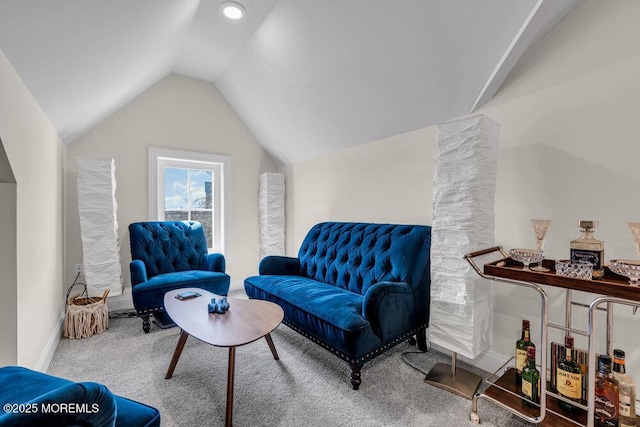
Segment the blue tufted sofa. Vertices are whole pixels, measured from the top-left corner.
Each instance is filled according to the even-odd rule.
[[[297,257],[269,256],[260,261],[259,275],[245,279],[245,290],[250,298],[268,300],[279,304],[285,312],[285,324],[348,362],[351,367],[351,384],[357,391],[361,382],[361,368],[363,364],[395,345],[408,339],[414,344],[413,335],[417,336],[419,349],[426,352],[426,331],[429,319],[430,291],[430,256],[431,226],[412,225],[325,222],[315,225],[305,237]]]
[[[97,383],[89,382],[77,383],[20,367],[9,366],[0,368],[0,403],[3,409],[0,413],[0,426],[83,426],[152,427],[160,426],[160,413],[156,408],[112,394],[106,386]]]
[[[208,254],[206,237],[201,223],[194,221],[164,221],[162,222],[138,222],[129,225],[130,241],[132,260],[130,267],[133,303],[138,314],[143,320],[143,329],[146,334],[150,329],[149,318],[151,314],[164,316],[164,295],[167,291],[184,287],[195,287],[204,289],[219,295],[227,295],[230,285],[230,277],[225,272],[225,257],[220,253]]]

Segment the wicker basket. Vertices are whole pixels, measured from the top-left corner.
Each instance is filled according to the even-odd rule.
[[[80,296],[83,294],[76,294],[71,297],[68,304],[65,318],[64,337],[71,338],[84,338],[103,332],[108,328],[109,318],[107,302],[107,297],[110,289],[106,289],[102,297],[96,297]]]

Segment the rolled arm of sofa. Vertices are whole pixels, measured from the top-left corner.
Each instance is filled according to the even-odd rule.
[[[133,286],[148,280],[147,276],[146,267],[142,260],[133,260],[130,264],[131,282]]]
[[[384,342],[396,337],[401,333],[410,328],[410,313],[412,313],[414,298],[412,290],[409,284],[404,282],[380,282],[371,286],[364,295],[362,312],[363,316],[370,324],[374,333]]]
[[[259,268],[259,275],[300,275],[300,262],[299,258],[280,256],[267,256],[260,261]]]
[[[213,253],[209,254],[206,254],[204,258],[204,268],[209,271],[225,273],[226,267],[226,261],[223,254],[217,253]]]
[[[115,426],[116,414],[116,405],[115,398],[108,388],[101,384],[90,382],[69,384],[44,394],[28,402],[23,402],[25,407],[34,409],[28,412],[5,413],[0,419],[0,425],[7,426],[46,425],[81,425],[104,426]],[[66,411],[58,409],[65,404]]]

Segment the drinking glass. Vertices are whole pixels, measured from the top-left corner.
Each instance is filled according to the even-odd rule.
[[[510,257],[515,260],[521,262],[524,266],[523,270],[530,270],[529,265],[532,263],[541,262],[544,257],[544,253],[540,250],[526,249],[511,249],[509,252]]]
[[[629,222],[627,223],[632,232],[634,239],[638,255],[640,256],[640,222]]]
[[[543,248],[546,237],[547,232],[550,226],[551,220],[539,219],[530,219],[531,223],[533,227],[535,235],[537,248],[539,251],[543,251]],[[542,266],[542,259],[538,265],[539,266],[532,267],[531,270],[543,272],[551,271],[547,268]]]
[[[633,286],[637,286],[640,279],[640,261],[634,260],[611,260],[609,263],[609,269],[615,273],[629,278],[629,284]]]

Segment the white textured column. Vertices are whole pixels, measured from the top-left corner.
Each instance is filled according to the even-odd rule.
[[[494,208],[497,162],[497,151],[500,125],[484,116],[480,115],[451,121],[437,125],[437,145],[435,155],[435,164],[431,261],[431,304],[429,336],[431,342],[473,359],[491,345],[491,287],[488,281],[478,276],[463,257],[467,253],[493,246],[495,241],[495,213]]]
[[[77,180],[78,200],[83,256],[84,274],[90,296],[102,296],[106,289],[110,289],[110,296],[121,295],[124,287],[124,283],[120,258],[117,215],[117,205],[115,197],[116,184],[115,175],[115,164],[114,159],[77,157],[78,173]]]
[[[285,185],[284,174],[278,173],[264,173],[259,176],[260,185],[259,190],[260,234],[260,254],[261,258],[269,255],[285,255]]]

